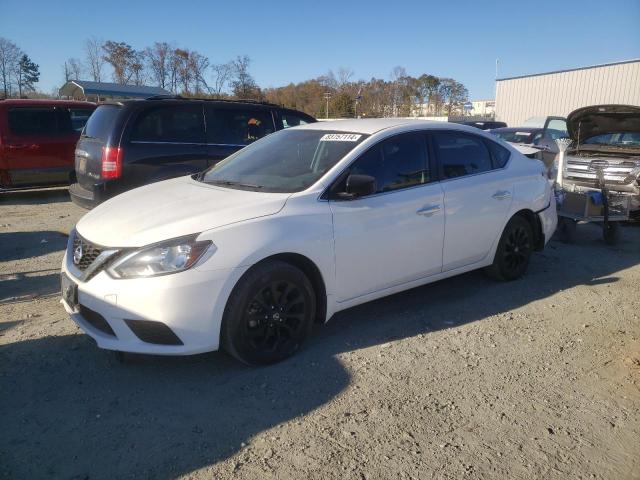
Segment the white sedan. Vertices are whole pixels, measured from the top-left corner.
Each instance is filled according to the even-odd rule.
[[[511,146],[480,130],[455,124],[393,119],[373,119],[311,124],[274,133],[250,145],[201,174],[155,183],[117,196],[84,215],[71,234],[62,267],[62,303],[73,320],[103,348],[124,352],[181,355],[217,350],[220,346],[247,364],[267,364],[286,358],[299,348],[314,322],[326,322],[336,312],[371,300],[483,267],[495,278],[514,281],[525,273],[533,250],[542,250],[557,226],[555,202],[541,162],[524,157]]]

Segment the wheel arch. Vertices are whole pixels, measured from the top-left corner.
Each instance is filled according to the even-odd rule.
[[[512,216],[509,221],[513,218],[517,216],[524,218],[528,222],[531,227],[534,237],[534,250],[539,251],[543,249],[545,244],[545,241],[542,224],[539,217],[536,213],[529,209],[521,209]]]
[[[272,261],[279,261],[287,263],[301,270],[307,277],[313,286],[316,299],[316,303],[317,309],[314,323],[324,323],[326,319],[327,309],[327,300],[326,285],[320,269],[309,257],[298,253],[286,252],[269,255],[253,265],[250,269],[267,262]]]

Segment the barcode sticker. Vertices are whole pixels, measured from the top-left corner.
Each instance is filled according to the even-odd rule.
[[[326,134],[321,137],[320,141],[327,141],[348,142],[355,142],[359,140],[362,135],[358,134]]]

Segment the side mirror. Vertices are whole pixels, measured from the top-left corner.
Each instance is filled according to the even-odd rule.
[[[376,181],[374,177],[367,175],[350,174],[346,180],[346,187],[344,192],[340,192],[337,194],[338,198],[345,199],[352,199],[372,194],[376,192]]]

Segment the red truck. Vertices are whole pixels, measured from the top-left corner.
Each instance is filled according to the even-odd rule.
[[[0,101],[0,190],[6,190],[60,185],[67,185],[72,179],[75,146],[84,125],[96,106],[92,103],[79,101],[8,99]]]

